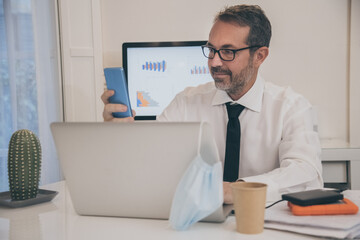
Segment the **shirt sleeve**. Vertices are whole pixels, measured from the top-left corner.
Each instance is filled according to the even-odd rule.
[[[179,94],[175,96],[175,97],[170,103],[163,111],[160,115],[157,116],[156,120],[159,121],[183,121],[185,120],[184,106],[184,104],[182,104],[183,101],[180,94]]]
[[[241,180],[248,182],[260,182],[268,185],[267,194],[267,201],[271,202],[281,199],[281,195],[285,193],[300,191],[317,188],[323,188],[321,157],[321,148],[318,134],[315,130],[314,121],[314,113],[310,104],[303,98],[289,105],[286,112],[283,116],[283,125],[282,138],[279,145],[279,159],[280,167],[264,174],[242,178]]]

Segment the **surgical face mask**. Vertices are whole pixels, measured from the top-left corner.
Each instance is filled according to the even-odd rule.
[[[223,205],[223,197],[222,166],[220,161],[205,161],[202,156],[209,156],[209,151],[214,151],[213,147],[210,143],[211,149],[205,149],[210,146],[208,145],[204,147],[203,141],[201,141],[202,133],[201,128],[200,129],[198,153],[183,175],[177,187],[173,200],[169,219],[171,227],[177,230],[185,230],[195,223],[210,215],[220,207]],[[212,156],[218,156],[216,147],[215,152]],[[213,141],[212,137],[209,141]]]

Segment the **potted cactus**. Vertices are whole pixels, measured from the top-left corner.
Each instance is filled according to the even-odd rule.
[[[40,177],[41,163],[41,147],[40,142],[36,135],[32,132],[28,130],[24,129],[15,132],[12,136],[10,140],[8,154],[8,168],[9,184],[11,196],[12,201],[32,199],[37,197]]]

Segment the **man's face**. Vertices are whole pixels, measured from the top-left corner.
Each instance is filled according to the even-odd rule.
[[[217,88],[226,91],[235,101],[249,90],[255,81],[257,72],[253,65],[253,59],[250,55],[249,49],[236,52],[234,61],[223,61],[217,53],[214,58],[208,60],[209,69],[214,80]],[[213,26],[210,32],[209,37],[208,45],[216,49],[238,49],[248,47],[246,43],[250,28],[247,26],[243,27],[236,24],[219,21],[217,21]]]

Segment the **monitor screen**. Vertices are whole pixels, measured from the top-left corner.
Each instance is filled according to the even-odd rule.
[[[161,42],[123,43],[123,66],[126,75],[131,106],[136,112],[135,120],[152,120],[156,118],[179,92],[189,86],[196,86],[211,81],[213,81],[208,69],[207,58],[204,57],[200,46],[206,44],[206,41],[193,41],[191,42]]]

